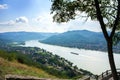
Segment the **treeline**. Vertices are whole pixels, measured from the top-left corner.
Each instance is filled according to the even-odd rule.
[[[106,43],[102,42],[98,42],[97,44],[97,42],[95,43],[83,42],[85,41],[81,42],[82,41],[78,42],[74,42],[76,41],[74,39],[73,42],[69,40],[63,40],[65,41],[60,40],[50,41],[52,40],[48,41],[50,40],[46,41],[38,41],[46,44],[48,44],[55,45],[67,47],[76,48],[90,50],[95,50],[102,51],[106,52],[107,50],[107,48]],[[120,43],[118,44],[113,46],[113,51],[116,53],[120,53],[120,48],[119,50],[120,44]],[[61,39],[63,39],[62,37]]]

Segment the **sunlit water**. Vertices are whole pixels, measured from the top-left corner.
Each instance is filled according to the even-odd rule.
[[[90,71],[95,74],[100,74],[105,71],[109,69],[110,69],[109,64],[108,57],[106,52],[95,51],[91,50],[80,49],[74,48],[64,47],[52,45],[50,45],[38,42],[38,40],[30,40],[32,41],[27,41],[25,42],[25,46],[33,47],[37,47],[42,48],[53,53],[54,54],[56,54],[60,56],[65,58],[66,59],[70,61],[75,65],[76,65],[80,68]],[[116,65],[117,68],[120,68],[120,54],[114,54]],[[79,54],[80,55],[71,54],[71,52],[74,52]]]

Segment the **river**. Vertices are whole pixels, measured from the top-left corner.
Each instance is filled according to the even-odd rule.
[[[26,41],[25,44],[26,47],[37,47],[42,48],[53,53],[54,54],[56,54],[72,62],[73,64],[78,66],[78,68],[81,68],[89,71],[95,74],[101,74],[101,73],[106,71],[106,70],[110,69],[109,64],[107,53],[105,52],[90,50],[80,49],[74,48],[64,47],[52,45],[41,43],[37,40],[29,40],[31,41]],[[120,54],[114,54],[116,66],[118,68],[120,68]],[[73,52],[78,54],[78,55],[70,53]]]

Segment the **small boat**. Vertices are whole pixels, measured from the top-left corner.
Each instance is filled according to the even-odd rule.
[[[80,54],[73,52],[69,52],[72,54],[78,55]]]

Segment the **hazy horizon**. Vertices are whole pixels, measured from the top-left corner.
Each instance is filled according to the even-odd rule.
[[[78,31],[78,30],[68,30],[70,31],[60,32],[41,32],[37,31],[39,32],[33,31],[13,31],[1,32],[0,33],[4,33],[15,32],[27,32],[40,33],[63,33],[71,31]],[[84,30],[86,31],[95,32],[99,32],[98,33],[102,31],[95,31],[85,30],[86,29],[83,30],[79,30],[80,31],[85,31]]]

